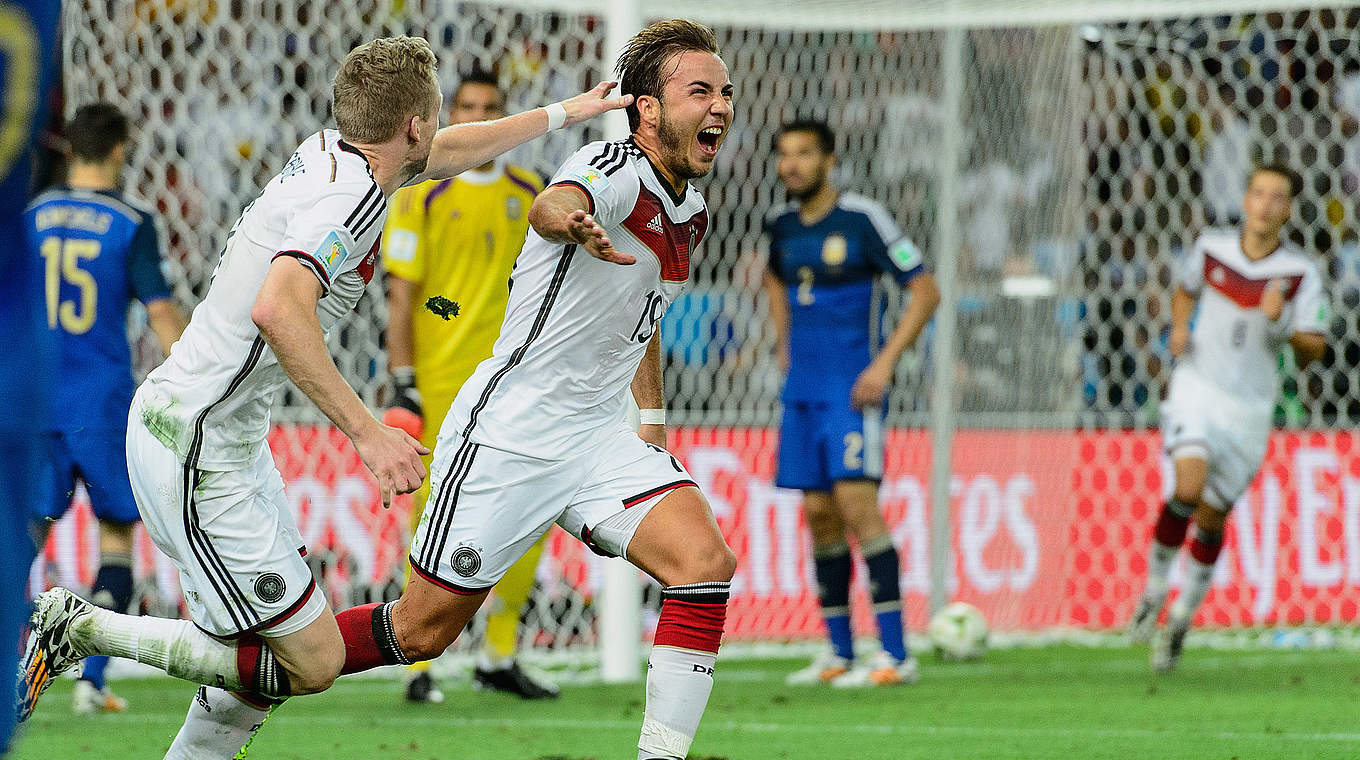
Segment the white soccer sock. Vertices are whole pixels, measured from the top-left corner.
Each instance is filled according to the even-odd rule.
[[[1192,558],[1188,562],[1185,582],[1180,595],[1174,603],[1169,616],[1179,620],[1189,621],[1198,609],[1207,594],[1212,581],[1214,565],[1210,564],[1206,565]]]
[[[190,706],[184,723],[165,756],[165,760],[218,760],[235,756],[263,723],[269,712],[244,703],[223,689],[201,685]]]
[[[208,635],[188,621],[146,616],[130,616],[95,607],[87,623],[73,628],[71,636],[78,639],[78,647],[87,653],[127,658],[153,666],[173,676],[202,684],[212,684],[232,690],[244,690],[237,664],[237,647]]]
[[[1171,567],[1179,551],[1180,546],[1167,546],[1154,539],[1150,545],[1147,583],[1143,596],[1148,599],[1160,600],[1166,596],[1169,588],[1169,576]]]
[[[701,651],[654,646],[650,656],[646,692],[646,704],[638,755],[639,760],[684,759],[687,754],[703,714],[713,686],[713,670],[717,655]]]

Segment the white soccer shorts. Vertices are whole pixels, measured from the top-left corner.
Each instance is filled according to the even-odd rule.
[[[1202,499],[1216,509],[1227,512],[1247,489],[1256,475],[1265,456],[1270,428],[1270,417],[1256,409],[1247,408],[1189,369],[1182,367],[1173,372],[1167,400],[1162,408],[1161,427],[1164,448],[1171,458],[1202,458],[1208,463],[1208,468]]]
[[[628,545],[646,514],[671,491],[696,484],[681,463],[665,450],[643,442],[633,431],[621,426],[618,434],[593,450],[566,460],[544,460],[483,446],[453,434],[440,440],[430,471],[430,496],[411,545],[410,560],[413,572],[454,593],[473,594],[494,586],[513,564],[555,523],[601,555],[626,557]]]
[[[327,603],[303,557],[306,551],[284,493],[284,484],[266,445],[251,465],[233,471],[203,471],[187,465],[134,417],[128,424],[127,453],[130,480],[143,522],[151,538],[175,565],[193,623],[212,635],[228,638],[247,632],[279,637],[300,630],[323,614]]]

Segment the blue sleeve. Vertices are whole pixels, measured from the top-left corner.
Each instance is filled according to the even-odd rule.
[[[128,254],[129,280],[133,293],[138,300],[145,304],[155,300],[171,297],[172,293],[162,270],[162,246],[161,237],[153,217],[146,216],[133,235]]]
[[[776,233],[776,221],[767,218],[762,224],[762,234],[765,241],[767,252],[767,270],[782,282],[786,282],[782,270],[782,254]]]
[[[911,240],[896,229],[895,225],[882,227],[865,217],[865,249],[872,266],[877,270],[892,277],[899,284],[905,286],[918,276],[926,271],[924,259],[920,251]],[[894,235],[895,239],[889,240],[884,237],[884,232]]]

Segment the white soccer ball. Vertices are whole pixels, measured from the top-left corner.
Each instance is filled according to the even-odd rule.
[[[944,659],[966,660],[980,658],[987,650],[988,634],[988,624],[981,611],[969,603],[955,601],[943,607],[931,618],[928,628],[928,635],[937,655]]]

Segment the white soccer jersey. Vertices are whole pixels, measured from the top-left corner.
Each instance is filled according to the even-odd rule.
[[[1330,314],[1317,268],[1304,252],[1284,242],[1272,253],[1256,261],[1249,260],[1241,248],[1239,232],[1235,229],[1207,230],[1197,240],[1179,273],[1178,284],[1187,291],[1200,295],[1188,353],[1179,360],[1177,372],[1187,368],[1248,407],[1269,415],[1280,386],[1276,372],[1278,351],[1294,332],[1326,333]],[[1270,322],[1259,307],[1265,289],[1274,280],[1282,280],[1285,288],[1285,309],[1277,323]]]
[[[564,459],[618,432],[631,381],[667,307],[681,293],[690,273],[690,258],[709,229],[705,201],[691,183],[678,198],[637,146],[627,141],[591,143],[569,158],[549,184],[579,187],[591,200],[593,217],[604,228],[615,249],[636,256],[636,263],[626,266],[602,261],[573,245],[547,242],[531,229],[513,270],[507,311],[491,357],[482,362],[461,389],[441,430],[441,437],[458,434],[486,446],[549,460]]]
[[[233,226],[204,301],[194,310],[190,323],[164,363],[151,373],[139,389],[131,413],[186,462],[201,469],[231,469],[252,462],[267,438],[271,403],[287,377],[251,318],[251,310],[273,259],[291,255],[309,267],[322,283],[324,293],[316,308],[323,330],[327,331],[354,308],[373,272],[388,204],[363,155],[342,141],[337,130],[325,130],[308,137]]]

